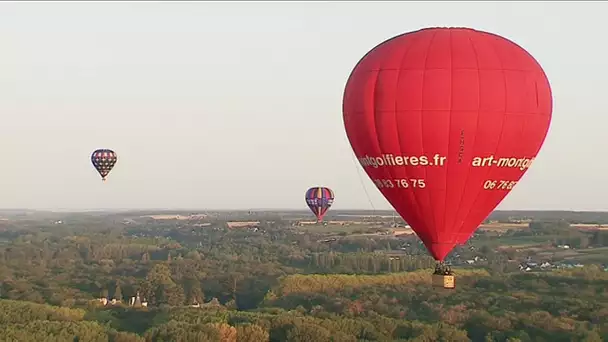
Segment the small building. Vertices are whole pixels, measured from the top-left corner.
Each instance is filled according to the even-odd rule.
[[[532,269],[528,266],[524,264],[523,264],[519,265],[519,267],[520,271],[527,272],[531,271]]]
[[[130,298],[129,305],[132,306],[137,307],[141,306],[143,307],[147,307],[148,305],[148,304],[144,297],[143,301],[141,300],[139,292],[138,293],[137,291],[136,296]]]

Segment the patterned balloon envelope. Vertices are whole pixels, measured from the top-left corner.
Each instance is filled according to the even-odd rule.
[[[305,198],[307,204],[320,223],[322,221],[324,216],[333,203],[334,199],[334,192],[330,189],[326,187],[313,187],[308,189],[306,193]]]
[[[113,151],[109,149],[97,149],[92,153],[91,158],[91,162],[102,178],[102,181],[106,181],[108,175],[115,165],[117,161],[117,154]]]

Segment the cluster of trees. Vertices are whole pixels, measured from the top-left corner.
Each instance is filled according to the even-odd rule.
[[[430,268],[435,265],[435,261],[429,256],[424,256],[402,255],[382,253],[347,253],[328,252],[324,253],[313,253],[310,262],[310,266],[315,272],[334,273],[349,273],[353,272],[358,273],[372,274],[411,271],[424,268]]]
[[[258,230],[227,229],[219,223],[201,227],[197,222],[151,222],[122,224],[117,218],[80,216],[65,224],[55,225],[29,219],[26,223],[10,221],[0,224],[0,339],[10,341],[264,341],[511,341],[601,341],[608,338],[608,272],[597,266],[541,273],[516,273],[511,257],[483,244],[483,234],[474,240],[475,252],[464,246],[455,252],[482,256],[488,260],[484,269],[457,269],[457,290],[430,288],[433,260],[420,252],[419,244],[413,237],[397,239],[381,235],[345,236],[328,244],[325,233],[304,233],[279,220],[262,224]],[[557,225],[530,226],[529,236],[576,234]],[[603,233],[580,233],[589,237],[589,244],[601,244],[608,239]],[[131,305],[128,300],[138,294],[149,306]],[[121,301],[114,305],[103,305],[97,300],[100,296]]]
[[[428,286],[428,271],[386,275],[295,275],[284,277],[278,286],[269,293],[257,309],[245,311],[223,306],[204,308],[165,306],[146,308],[107,307],[69,308],[0,299],[0,335],[6,340],[21,340],[67,341],[76,338],[80,341],[252,341],[350,341],[575,341],[596,342],[608,337],[608,303],[604,288],[608,279],[604,271],[591,267],[581,270],[539,274],[516,274],[496,276],[483,271],[459,273],[459,289],[455,291],[439,291]]]

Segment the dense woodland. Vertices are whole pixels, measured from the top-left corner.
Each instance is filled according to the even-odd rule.
[[[20,216],[0,223],[0,341],[301,341],[313,342],[336,341],[608,341],[608,275],[601,260],[591,260],[582,267],[541,272],[520,272],[519,259],[534,257],[536,252],[514,247],[497,248],[497,241],[533,240],[548,246],[567,243],[576,248],[601,248],[608,245],[608,234],[600,230],[582,231],[571,228],[567,218],[533,220],[527,229],[509,231],[500,234],[479,232],[467,245],[456,249],[450,258],[482,258],[486,262],[472,266],[455,266],[457,290],[432,289],[430,279],[434,263],[415,236],[395,237],[378,234],[379,228],[369,227],[369,234],[331,233],[331,226],[308,231],[294,226],[292,221],[278,217],[255,218],[261,222],[258,228],[227,229],[225,216],[195,220],[157,220],[100,213],[96,214],[63,214],[62,221],[38,215]],[[99,303],[101,297],[120,301],[113,305]],[[132,305],[131,298],[138,294],[141,298]],[[328,235],[338,237],[327,242]]]

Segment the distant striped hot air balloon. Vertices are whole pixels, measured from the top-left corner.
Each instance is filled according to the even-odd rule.
[[[330,189],[326,187],[312,187],[306,191],[305,198],[306,202],[308,206],[316,217],[318,222],[322,222],[324,216],[333,203],[334,199],[334,192]]]
[[[106,177],[116,164],[117,160],[117,156],[115,152],[109,149],[97,149],[92,153],[91,158],[91,162],[102,178],[102,181],[106,181]]]

